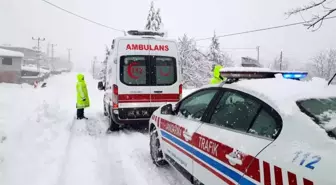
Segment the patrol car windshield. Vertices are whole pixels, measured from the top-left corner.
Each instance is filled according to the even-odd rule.
[[[177,79],[176,59],[172,57],[162,56],[122,56],[120,60],[120,78],[121,82],[127,85],[132,86],[167,86],[176,83]]]
[[[328,135],[333,138],[336,139],[336,97],[331,97],[333,98],[321,99],[311,99],[300,101],[299,100],[298,105],[304,113],[311,117],[313,120],[315,122],[327,131]]]

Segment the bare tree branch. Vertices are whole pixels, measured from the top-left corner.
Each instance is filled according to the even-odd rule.
[[[293,9],[285,13],[288,17],[299,14],[303,18],[302,14],[300,13],[305,12],[311,10],[318,7],[322,7],[325,11],[323,12],[325,12],[322,16],[318,15],[313,15],[311,19],[308,21],[307,21],[303,19],[306,23],[303,25],[308,27],[306,28],[309,29],[314,28],[318,25],[319,26],[315,29],[312,30],[315,31],[319,29],[322,26],[323,20],[333,13],[336,12],[336,8],[332,8],[325,6],[325,3],[328,3],[327,0],[321,0],[317,3],[315,2],[311,2],[310,5],[305,5],[305,6]]]

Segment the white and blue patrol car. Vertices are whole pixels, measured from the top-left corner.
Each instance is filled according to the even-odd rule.
[[[336,185],[336,139],[336,95],[335,88],[331,88],[312,81],[299,81],[308,74],[304,72],[280,72],[263,69],[258,70],[254,69],[245,71],[232,68],[226,68],[221,71],[222,76],[227,78],[227,81],[219,85],[202,88],[190,94],[174,105],[168,104],[161,107],[154,112],[149,122],[150,138],[150,153],[154,163],[159,166],[169,163],[194,184],[217,185],[229,184],[258,185]]]

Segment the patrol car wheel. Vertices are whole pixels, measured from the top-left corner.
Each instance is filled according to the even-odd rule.
[[[158,136],[158,134],[156,128],[152,128],[154,129],[150,132],[150,152],[153,163],[157,166],[162,166],[167,164],[167,163],[163,158],[163,154],[161,148],[160,142]]]

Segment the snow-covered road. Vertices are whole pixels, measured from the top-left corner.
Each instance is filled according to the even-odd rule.
[[[147,134],[129,130],[125,130],[107,135],[105,132],[107,128],[107,121],[102,112],[102,92],[97,90],[97,82],[93,80],[90,75],[85,74],[92,106],[84,111],[90,121],[74,121],[75,111],[75,94],[76,73],[70,73],[59,76],[55,76],[48,80],[47,88],[34,89],[29,86],[20,86],[16,85],[0,84],[1,95],[0,100],[0,115],[0,133],[6,137],[5,142],[0,144],[0,167],[0,184],[9,185],[24,185],[28,184],[39,185],[72,185],[76,184],[85,185],[154,185],[191,184],[170,167],[158,168],[152,164],[149,153],[149,139]]]

